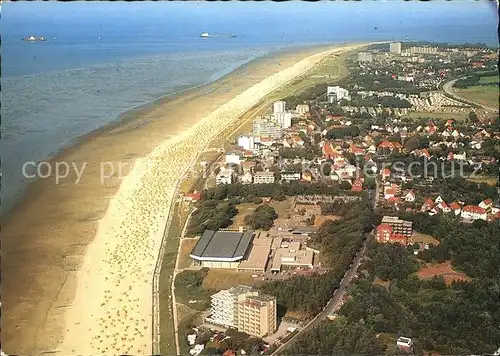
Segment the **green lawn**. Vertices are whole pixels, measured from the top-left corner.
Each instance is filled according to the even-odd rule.
[[[426,117],[445,120],[451,119],[454,119],[458,121],[461,121],[465,119],[468,115],[468,113],[456,113],[440,112],[436,113],[422,112],[411,112],[406,115],[403,117],[414,118],[421,118],[419,117],[428,118]]]
[[[176,203],[174,210],[174,214],[168,234],[168,240],[162,265],[159,282],[160,325],[160,350],[162,355],[176,355],[175,339],[172,309],[172,302],[170,294],[171,288],[171,279],[175,266],[180,235],[182,230],[184,219],[180,205]]]
[[[499,77],[497,76],[488,76],[486,77],[481,77],[480,79],[480,83],[483,84],[494,84],[499,82]]]
[[[499,91],[498,86],[490,86],[474,86],[464,89],[460,89],[457,94],[464,98],[487,106],[494,107],[498,108],[499,102],[498,103],[499,95]]]

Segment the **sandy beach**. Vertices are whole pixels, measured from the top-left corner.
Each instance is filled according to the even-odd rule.
[[[9,354],[38,354],[55,351],[62,355],[150,354],[152,338],[152,277],[170,204],[175,197],[175,186],[180,177],[215,135],[260,101],[264,96],[305,72],[331,53],[353,49],[354,45],[334,48],[304,48],[255,60],[213,83],[158,102],[125,115],[123,122],[91,134],[53,160],[52,164],[67,162],[84,168],[80,181],[76,185],[77,174],[73,171],[57,185],[53,177],[37,181],[30,186],[25,197],[3,221],[2,292],[2,349]]]

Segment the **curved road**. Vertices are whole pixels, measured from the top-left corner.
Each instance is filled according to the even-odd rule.
[[[459,79],[455,79],[445,83],[443,86],[443,91],[456,99],[464,101],[475,104],[487,110],[496,112],[499,110],[496,108],[490,107],[477,102],[472,101],[468,99],[462,97],[458,95],[457,94],[453,88],[454,83]]]
[[[319,314],[289,340],[274,351],[271,355],[277,355],[282,352],[296,340],[298,336],[305,332],[314,328],[321,322],[326,319],[328,315],[332,314],[333,312],[338,306],[342,298],[347,287],[356,273],[357,269],[361,263],[361,260],[366,251],[366,246],[369,239],[366,238],[361,249],[357,253],[349,270],[345,274],[338,288],[334,293],[332,298],[322,312]]]

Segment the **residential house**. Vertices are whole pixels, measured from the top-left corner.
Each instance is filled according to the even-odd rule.
[[[437,204],[436,204],[435,208],[440,209],[442,212],[447,213],[451,212],[452,211],[450,207],[446,204],[447,203],[443,201]]]
[[[438,196],[434,201],[435,204],[438,204],[443,202],[444,201],[441,196]]]
[[[391,172],[390,169],[386,168],[385,168],[381,171],[380,176],[381,174],[381,179],[384,181],[390,177],[391,176]]]
[[[486,220],[487,218],[487,214],[485,209],[478,206],[472,205],[468,205],[464,206],[461,212],[461,217],[462,219],[475,220]]]
[[[454,160],[465,161],[466,159],[466,152],[464,152],[460,154],[457,153],[453,155]]]
[[[424,157],[428,159],[432,158],[431,157],[430,153],[429,152],[426,148],[425,148],[420,151],[420,157]]]
[[[359,192],[363,190],[363,180],[360,178],[357,179],[356,178],[352,184],[352,186],[351,190],[354,191]]]
[[[449,207],[454,214],[456,215],[460,215],[461,213],[461,208],[462,208],[460,204],[459,204],[455,201],[451,203],[450,202]]]
[[[404,197],[404,200],[407,202],[414,202],[415,200],[415,193],[413,191],[409,191]]]
[[[185,195],[183,199],[186,201],[195,202],[199,201],[201,198],[201,193],[195,190],[191,193]]]
[[[487,211],[492,209],[493,203],[492,199],[485,199],[479,204],[479,208],[480,207],[486,210]]]
[[[393,152],[394,148],[394,147],[393,143],[386,140],[383,140],[377,147],[377,152],[382,155],[385,154],[389,154]]]
[[[413,343],[412,339],[405,337],[400,337],[397,339],[396,346],[403,351],[408,353],[412,351],[413,347]]]

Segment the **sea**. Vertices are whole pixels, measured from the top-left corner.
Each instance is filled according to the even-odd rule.
[[[122,113],[165,96],[215,80],[253,59],[281,50],[307,45],[379,41],[427,41],[457,43],[483,43],[498,47],[497,20],[497,3],[490,1],[451,1],[413,2],[389,1],[339,2],[97,2],[2,2],[0,23],[1,39],[1,214],[5,214],[22,196],[31,180],[22,175],[24,163],[50,159],[84,135],[117,120]],[[44,36],[45,42],[26,42],[21,38],[31,36]],[[202,32],[220,35],[204,39],[199,37]]]

